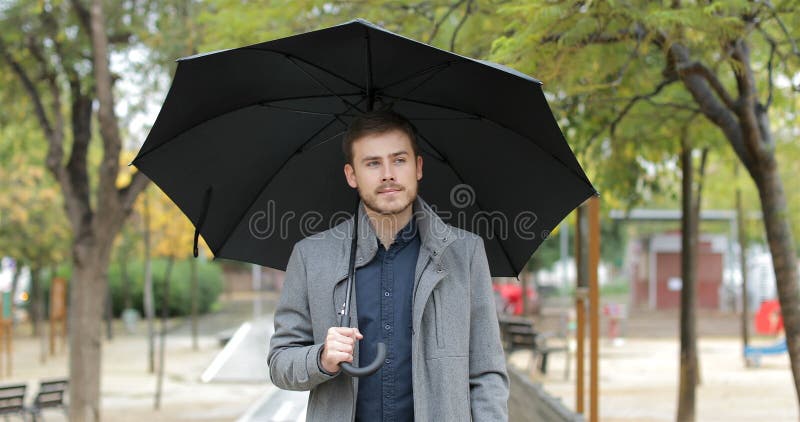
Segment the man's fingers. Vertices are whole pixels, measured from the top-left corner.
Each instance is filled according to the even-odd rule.
[[[353,352],[353,345],[339,342],[332,342],[330,345],[330,350],[352,354]]]
[[[338,333],[330,333],[326,340],[328,342],[337,342],[345,344],[350,344],[350,345],[354,344],[354,340],[353,338],[348,336],[344,336]]]

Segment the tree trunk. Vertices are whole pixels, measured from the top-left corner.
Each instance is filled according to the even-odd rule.
[[[800,405],[800,305],[796,251],[789,221],[788,210],[782,183],[775,158],[775,144],[772,138],[768,111],[769,103],[761,104],[751,62],[749,44],[743,39],[737,39],[726,46],[736,64],[733,68],[739,96],[735,101],[714,74],[691,60],[688,48],[680,43],[673,43],[668,50],[668,59],[680,69],[680,77],[704,115],[722,131],[732,148],[753,178],[759,192],[765,228],[770,249],[787,340],[788,349],[797,400]]]
[[[73,248],[73,276],[70,283],[69,302],[69,368],[70,384],[77,388],[69,388],[70,395],[69,420],[91,422],[100,421],[100,381],[102,342],[102,318],[107,281],[106,275],[109,259],[107,251],[111,245],[100,244],[90,237],[77,239]]]
[[[165,367],[165,347],[168,317],[169,315],[169,296],[171,272],[174,261],[174,257],[170,256],[165,272],[164,281],[164,291],[162,297],[161,323],[159,359],[157,383],[154,406],[156,410],[160,409],[161,400]]]
[[[691,146],[688,141],[688,126],[684,130],[682,136],[681,164],[682,170],[681,265],[681,278],[682,282],[681,293],[680,326],[680,359],[678,405],[676,420],[682,422],[695,420],[696,404],[696,387],[700,382],[697,346],[696,313],[697,296],[696,291],[696,283],[698,248],[699,216],[702,187],[702,181],[707,153],[707,149],[703,150],[699,174],[697,193],[694,193],[694,172]]]
[[[747,250],[746,246],[747,242],[744,223],[744,212],[741,195],[741,188],[737,185],[735,195],[736,199],[737,225],[737,236],[739,245],[740,261],[740,268],[742,277],[741,296],[742,303],[741,314],[742,357],[749,343],[749,317],[750,319],[747,265]],[[735,165],[735,174],[738,183],[739,164]]]
[[[127,265],[127,261],[129,258],[129,254],[120,254],[119,262],[121,279],[121,293],[122,297],[123,309],[128,309],[132,308],[132,299],[130,293],[130,281],[128,275]]]
[[[799,298],[797,261],[794,242],[788,218],[788,210],[782,182],[776,164],[773,160],[760,167],[756,184],[758,188],[767,237],[772,257],[777,284],[777,288],[785,330],[791,366],[798,402],[800,402],[800,298]]]
[[[144,274],[143,305],[147,320],[148,350],[148,372],[153,373],[155,369],[155,352],[154,341],[155,335],[154,322],[155,314],[153,292],[152,265],[151,258],[151,238],[149,204],[147,192],[145,192],[143,197],[144,205],[143,219],[144,227],[144,232],[143,236],[144,244]]]
[[[104,310],[106,326],[106,336],[109,341],[113,339],[113,307],[111,289],[110,283],[106,281],[105,285],[105,289],[106,293],[105,298],[105,310]]]
[[[40,308],[42,306],[40,297],[41,295],[40,290],[41,290],[39,273],[40,275],[40,270],[37,265],[30,269],[30,307],[31,329],[32,327],[31,336],[37,338],[40,331],[39,321],[41,321]]]

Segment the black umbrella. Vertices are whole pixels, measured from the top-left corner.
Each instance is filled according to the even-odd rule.
[[[407,117],[415,127],[426,169],[418,192],[450,224],[480,234],[484,239],[492,276],[517,276],[546,235],[574,208],[596,192],[568,146],[548,106],[539,81],[505,66],[453,54],[393,33],[360,19],[340,25],[269,42],[180,59],[172,85],[157,119],[133,164],[153,181],[185,212],[216,256],[285,269],[293,244],[308,235],[326,230],[354,213],[358,194],[343,181],[341,137],[353,117],[372,109],[391,109]],[[352,289],[352,264],[348,291]]]

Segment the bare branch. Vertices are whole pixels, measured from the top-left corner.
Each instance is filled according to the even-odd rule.
[[[695,198],[694,206],[696,207],[694,211],[695,215],[699,215],[699,208],[701,207],[702,197],[704,182],[704,177],[706,169],[707,159],[709,151],[709,147],[702,147],[701,154],[700,165],[698,170],[697,179],[696,191],[694,196]]]
[[[668,79],[661,81],[650,93],[635,96],[627,103],[619,115],[610,123],[609,127],[610,135],[614,134],[617,126],[633,107],[637,103],[642,100],[649,100],[656,96],[667,86],[677,81],[677,79]]]
[[[450,42],[450,51],[455,53],[455,43],[458,35],[463,25],[466,21],[472,12],[472,8],[473,0],[468,0],[466,6],[465,11],[461,19],[454,30]]]
[[[772,16],[778,23],[783,32],[786,36],[787,40],[792,46],[792,53],[800,58],[800,49],[794,39],[791,35],[786,26],[780,18],[777,13],[777,11],[774,6],[769,0],[765,0],[763,3],[769,8]]]
[[[7,49],[4,43],[0,39],[0,53],[5,61],[8,63],[12,70],[18,77],[28,95],[33,103],[36,116],[47,138],[50,139],[53,135],[53,127],[46,114],[42,100],[33,82],[25,70]]]
[[[646,35],[644,28],[638,26],[633,30],[619,30],[612,34],[608,34],[601,32],[593,33],[578,41],[572,45],[579,46],[585,46],[595,44],[611,44],[626,41],[633,39],[642,40]],[[559,42],[563,38],[564,34],[559,33],[546,36],[540,41],[541,44]]]
[[[756,158],[745,147],[743,136],[737,116],[732,109],[722,104],[718,96],[714,94],[710,81],[702,75],[695,72],[680,72],[680,77],[684,85],[699,106],[704,116],[721,129],[734,150],[748,170],[752,175]],[[676,68],[687,67],[691,61],[688,50],[682,43],[673,43],[666,52],[669,56],[668,60],[675,63]]]
[[[623,109],[609,124],[603,126],[594,132],[588,139],[586,145],[586,149],[590,148],[591,146],[598,137],[608,129],[613,136],[616,127],[634,106],[638,102],[644,100],[648,100],[657,95],[663,88],[672,83],[677,81],[677,79],[666,79],[661,82],[658,85],[654,90],[647,94],[637,95],[628,100]]]
[[[454,11],[463,4],[467,0],[460,0],[455,3],[451,4],[451,5],[442,17],[442,18],[435,22],[434,27],[431,33],[426,42],[427,44],[431,43],[437,34],[441,26],[449,17],[452,13]]]
[[[103,156],[99,173],[98,208],[102,215],[119,212],[119,201],[116,183],[119,167],[119,155],[121,151],[121,142],[118,123],[114,110],[113,83],[109,60],[108,38],[105,29],[105,21],[101,0],[93,0],[91,7],[91,29],[90,33],[92,42],[93,68],[97,98],[99,103],[98,118],[103,146]]]
[[[713,89],[726,106],[728,108],[732,110],[736,109],[736,103],[713,72],[707,67],[701,63],[694,61],[682,65],[676,63],[676,70],[682,75],[693,73],[703,77]]]
[[[750,60],[749,46],[745,40],[740,39],[733,42],[732,58],[738,63],[733,70],[739,87],[740,105],[737,111],[746,148],[757,160],[765,159],[770,155],[763,141],[765,137],[758,121],[758,113],[762,112],[762,107],[758,102],[757,88]]]
[[[122,33],[109,34],[108,39],[110,44],[128,44],[130,41],[133,34],[130,32],[120,32]]]
[[[81,94],[79,85],[71,84],[71,112],[72,146],[69,159],[66,165],[66,172],[68,176],[69,190],[65,190],[65,197],[69,196],[70,200],[75,201],[70,207],[69,214],[74,220],[76,230],[89,222],[91,216],[90,185],[88,173],[88,152],[92,134],[91,126],[92,116],[92,100],[89,96]]]
[[[126,186],[120,189],[119,193],[123,211],[127,214],[132,208],[138,194],[144,190],[150,181],[142,172],[138,171],[132,176],[130,183]]]
[[[770,53],[767,65],[768,71],[768,95],[767,100],[764,106],[765,109],[769,109],[772,103],[773,99],[774,82],[773,79],[773,60],[775,55],[776,47],[773,43],[770,46]]]
[[[646,101],[651,104],[658,107],[666,107],[673,108],[679,110],[689,111],[695,113],[701,113],[701,110],[698,108],[689,106],[685,104],[674,103],[668,102],[658,102],[648,98]]]
[[[80,23],[84,30],[87,34],[91,34],[92,27],[91,22],[91,17],[89,12],[81,0],[71,0],[74,9]]]

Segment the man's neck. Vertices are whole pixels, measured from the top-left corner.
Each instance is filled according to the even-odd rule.
[[[413,214],[413,203],[399,214],[381,214],[367,207],[365,209],[367,215],[377,236],[384,248],[388,250],[400,230],[408,224]]]

